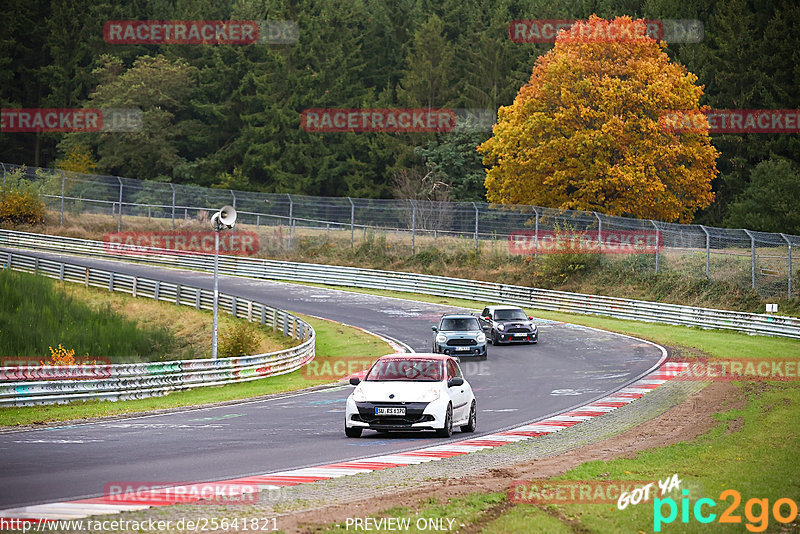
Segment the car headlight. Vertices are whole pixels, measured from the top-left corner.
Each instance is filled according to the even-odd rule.
[[[447,337],[445,334],[441,334],[441,333],[436,336],[436,342],[439,343],[444,343],[447,341]]]
[[[366,395],[364,391],[361,387],[356,387],[356,388],[352,394],[353,400],[356,402],[366,402],[367,400]]]
[[[504,328],[505,328],[503,324],[498,324],[497,326],[497,330],[501,330],[500,331],[504,330]]]
[[[438,400],[440,397],[440,390],[437,388],[433,388],[423,393],[420,397],[420,402],[432,402]]]
[[[477,335],[477,342],[479,343],[483,343],[486,341],[486,337],[485,334],[481,333]]]
[[[531,327],[534,332],[538,331],[537,330],[537,326],[535,324],[531,324]]]

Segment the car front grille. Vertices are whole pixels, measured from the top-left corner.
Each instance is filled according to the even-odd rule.
[[[472,346],[477,345],[477,341],[474,339],[449,339],[446,344],[449,346]]]

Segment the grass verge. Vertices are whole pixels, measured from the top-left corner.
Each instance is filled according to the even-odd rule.
[[[61,405],[48,405],[13,408],[0,408],[0,427],[48,423],[56,421],[67,421],[79,419],[130,414],[237,400],[298,390],[331,382],[331,379],[318,379],[305,375],[301,369],[291,373],[248,382],[215,387],[204,387],[186,391],[173,392],[166,396],[120,402],[85,401]],[[375,358],[392,351],[388,344],[378,338],[355,328],[328,321],[300,315],[315,329],[317,336],[316,358],[320,361],[333,360],[346,356],[353,357]]]

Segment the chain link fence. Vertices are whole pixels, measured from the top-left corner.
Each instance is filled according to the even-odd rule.
[[[24,182],[36,187],[60,225],[93,226],[109,231],[207,228],[208,217],[226,203],[235,207],[238,213],[237,226],[259,234],[260,256],[269,257],[288,251],[311,250],[327,245],[357,247],[368,241],[411,255],[433,248],[443,250],[480,250],[494,254],[514,254],[513,240],[520,235],[540,237],[567,229],[574,232],[623,232],[655,235],[660,245],[656,254],[600,254],[603,265],[624,264],[630,268],[657,272],[672,271],[697,279],[724,280],[753,289],[766,298],[791,298],[797,295],[797,249],[800,245],[800,236],[619,217],[596,213],[529,206],[494,205],[481,202],[445,202],[327,197],[238,191],[81,173],[0,163],[3,173],[2,195]]]

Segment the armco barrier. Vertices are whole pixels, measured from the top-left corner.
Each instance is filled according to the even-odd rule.
[[[311,361],[315,355],[315,332],[309,324],[291,314],[251,300],[219,293],[219,308],[236,316],[280,330],[286,335],[303,342],[298,346],[274,352],[244,357],[104,365],[59,367],[45,366],[0,367],[0,406],[19,406],[57,403],[88,399],[123,400],[163,395],[171,391],[248,381],[291,372]],[[124,274],[116,272],[74,265],[66,262],[48,260],[14,252],[4,252],[0,262],[5,268],[36,273],[61,280],[74,282],[143,297],[210,310],[213,304],[213,291]],[[78,374],[80,379],[57,379]]]
[[[291,262],[221,255],[219,265],[220,273],[256,278],[308,282],[342,286],[402,291],[472,300],[483,303],[504,303],[540,309],[607,316],[618,318],[706,328],[733,330],[753,334],[773,335],[800,339],[800,318],[783,316],[740,312],[540,289],[489,282],[420,274]],[[103,242],[47,235],[0,230],[0,247],[22,248],[160,265],[209,272],[213,270],[213,256],[201,254],[183,254],[154,249],[157,254],[146,255],[123,253],[112,250]]]

